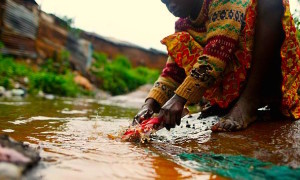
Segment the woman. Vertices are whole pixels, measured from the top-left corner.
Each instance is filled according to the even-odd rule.
[[[202,98],[209,102],[210,106],[219,107],[220,110],[225,109],[230,111],[211,129],[214,131],[231,131],[243,129],[257,119],[257,109],[263,105],[269,105],[274,112],[279,111],[284,115],[296,119],[300,119],[300,105],[297,92],[300,84],[300,50],[296,35],[296,29],[290,13],[288,0],[161,0],[172,14],[179,18],[175,25],[175,33],[163,39],[162,43],[167,46],[169,57],[165,68],[149,94],[142,108],[134,119],[140,122],[150,117],[155,113],[159,113],[159,117],[167,129],[173,128],[180,124],[181,114],[186,103],[199,103]]]

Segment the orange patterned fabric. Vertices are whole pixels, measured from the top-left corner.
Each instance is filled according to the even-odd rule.
[[[191,102],[197,102],[203,95],[212,105],[215,104],[223,108],[227,107],[232,101],[239,97],[241,91],[244,86],[248,71],[251,65],[257,8],[257,0],[233,0],[229,1],[219,0],[204,0],[204,4],[200,14],[196,20],[180,19],[176,22],[176,33],[173,34],[163,39],[162,43],[166,45],[170,58],[181,68],[183,68],[186,74],[186,80],[177,86],[172,86],[173,89],[177,87],[176,93],[187,99]],[[282,46],[281,51],[282,62],[281,67],[283,80],[282,85],[282,92],[283,96],[282,103],[282,111],[284,115],[296,119],[300,119],[300,104],[297,91],[300,85],[300,49],[296,34],[296,30],[294,22],[290,12],[289,0],[283,0],[283,5],[285,9],[284,17],[282,19],[283,28],[285,33],[285,40]],[[193,86],[198,85],[199,87],[199,82],[190,76],[192,70],[198,65],[205,65],[207,64],[212,67],[211,75],[216,78],[216,82],[213,86],[203,85],[201,90]],[[164,84],[168,84],[169,78],[165,75],[159,83]],[[148,96],[154,98],[161,96],[151,92],[156,96]],[[166,102],[166,98],[160,103],[162,104]],[[187,89],[181,86],[189,86]],[[245,21],[241,21],[242,17]],[[202,90],[205,87],[205,91]]]
[[[297,92],[299,88],[300,84],[300,52],[299,43],[297,39],[296,32],[295,24],[290,12],[289,1],[287,0],[282,0],[285,8],[285,12],[284,16],[282,20],[283,28],[285,32],[285,40],[282,46],[281,53],[282,58],[282,62],[281,66],[283,79],[282,86],[282,92],[283,96],[282,105],[282,111],[284,115],[292,117],[295,119],[300,119],[300,106],[298,94]]]
[[[212,105],[217,104],[224,109],[234,100],[238,97],[246,79],[247,71],[250,67],[252,56],[254,34],[256,13],[256,2],[253,0],[235,0],[231,1],[213,0],[215,1],[205,0],[199,17],[206,17],[192,23],[189,19],[179,19],[176,23],[176,33],[173,34],[163,39],[161,42],[167,46],[168,53],[180,67],[184,68],[187,75],[189,75],[192,69],[195,68],[195,63],[198,63],[198,66],[209,64],[213,69],[210,73],[215,79],[216,83],[211,86],[207,85],[206,91],[199,96],[195,93],[188,96],[183,93],[179,94],[175,93],[185,98],[190,97],[189,101],[194,103],[198,101],[200,97],[204,96]],[[183,82],[185,86],[192,84]],[[182,89],[180,85],[177,91]]]

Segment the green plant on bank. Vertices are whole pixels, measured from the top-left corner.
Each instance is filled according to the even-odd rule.
[[[295,17],[294,20],[295,20],[295,24],[297,29],[297,37],[300,43],[300,19],[297,17]]]
[[[71,70],[67,70],[63,71],[64,73],[59,74],[54,68],[47,64],[48,70],[44,67],[38,71],[34,71],[33,69],[26,65],[15,61],[13,58],[0,56],[0,86],[4,86],[6,89],[10,89],[14,88],[13,86],[14,82],[18,82],[24,86],[28,88],[28,92],[31,94],[35,94],[41,91],[46,93],[58,95],[63,96],[69,96],[74,97],[80,94],[88,94],[83,90],[74,82],[74,76]],[[28,83],[24,82],[25,76],[29,79]]]
[[[0,40],[0,48],[1,50],[4,46],[4,45]],[[1,54],[1,53],[0,52],[0,54]]]
[[[144,84],[149,83],[153,83],[157,79],[159,75],[159,71],[150,69],[145,67],[141,67],[133,68],[131,64],[127,58],[123,56],[119,56],[111,61],[109,61],[106,55],[99,53],[94,53],[93,57],[95,60],[92,65],[91,70],[93,74],[97,76],[101,80],[102,84],[100,88],[104,90],[108,91],[114,95],[124,94],[131,91]]]
[[[26,65],[14,62],[13,58],[7,57],[3,57],[1,54],[0,59],[0,86],[2,86],[6,88],[7,89],[9,89],[13,88],[13,82],[18,81],[20,81],[21,78],[28,76],[28,75],[31,71]]]
[[[40,72],[36,73],[33,73],[29,75],[29,82],[30,80],[29,88],[29,92],[33,94],[35,94],[41,90],[46,93],[59,95],[62,96],[68,96],[73,97],[77,96],[80,92],[80,88],[73,80],[74,76],[72,73],[68,73],[63,75],[49,72]]]
[[[74,27],[74,18],[70,18],[66,16],[62,16],[64,17],[58,17],[61,21],[60,25],[64,28],[68,30],[73,36],[79,38],[82,31],[83,30]]]
[[[300,43],[300,12],[297,8],[296,11],[293,15],[294,17],[295,23],[297,30],[297,36]],[[298,3],[300,3],[300,0],[298,0]]]
[[[41,66],[41,70],[45,72],[50,72],[58,74],[65,74],[70,71],[70,65],[69,60],[70,54],[68,51],[64,50],[62,51],[54,54],[53,59],[52,58],[45,60],[45,61]]]

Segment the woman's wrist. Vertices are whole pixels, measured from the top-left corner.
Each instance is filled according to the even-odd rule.
[[[156,100],[152,98],[148,98],[148,100],[147,98],[143,106],[141,107],[146,107],[151,109],[151,111],[152,109],[154,113],[158,113],[160,109],[160,105],[159,104]]]
[[[184,105],[185,105],[187,101],[188,100],[176,94],[173,96],[174,99]]]

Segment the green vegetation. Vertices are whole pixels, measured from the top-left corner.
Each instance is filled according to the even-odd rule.
[[[13,58],[8,57],[4,57],[0,54],[0,85],[8,89],[12,89],[15,82],[17,82],[28,89],[29,93],[34,94],[38,93],[41,90],[46,93],[48,93],[63,96],[71,96],[73,97],[78,95],[84,93],[79,86],[75,83],[73,79],[74,75],[72,74],[70,70],[66,71],[63,73],[58,73],[54,67],[49,65],[53,62],[51,59],[46,62],[48,69],[44,66],[39,70],[34,70],[26,64],[16,62]],[[23,78],[26,78],[30,81],[26,82]]]
[[[61,22],[60,23],[61,26],[66,29],[74,36],[78,38],[78,36],[79,38],[82,31],[81,29],[75,27],[74,24],[75,20],[74,22],[74,18],[70,18],[66,16],[60,17],[59,17],[55,15],[53,15],[60,19]]]
[[[69,96],[74,97],[80,94],[80,88],[73,80],[74,76],[72,73],[68,73],[64,75],[59,75],[54,73],[44,72],[36,72],[38,73],[33,73],[29,75],[29,82],[30,80],[29,88],[29,92],[35,94],[40,90],[41,90],[46,93],[54,94],[62,96]]]
[[[70,70],[70,66],[69,59],[70,53],[67,51],[62,51],[59,53],[54,55],[53,59],[48,59],[41,65],[41,69],[42,71],[47,72],[58,74],[65,74],[69,72]]]
[[[145,67],[141,67],[133,68],[131,64],[127,58],[120,55],[110,62],[105,54],[98,53],[94,53],[95,62],[92,65],[91,69],[92,73],[100,79],[102,84],[101,88],[112,93],[113,95],[117,95],[129,92],[144,84],[149,83],[153,83],[157,79],[159,75],[159,71],[150,69]]]
[[[300,40],[300,11],[298,10],[296,10],[296,11],[293,16],[294,16],[295,23],[297,30],[297,34],[299,42]],[[300,3],[300,0],[297,1]]]
[[[299,17],[296,16],[294,19],[295,20],[295,24],[297,29],[297,35],[299,42],[300,40],[300,21]],[[297,12],[297,14],[298,14],[298,13]]]
[[[74,74],[70,68],[69,59],[69,53],[66,51],[62,51],[53,57],[53,59],[48,59],[36,69],[31,67],[24,63],[18,62],[13,58],[0,55],[0,85],[8,89],[13,89],[16,83],[27,89],[30,94],[36,94],[40,91],[61,96],[69,96],[73,97],[84,94],[85,95],[91,95],[92,93],[83,89],[74,82]],[[100,88],[114,95],[117,95],[129,92],[146,83],[153,83],[159,77],[159,71],[150,69],[143,67],[132,68],[131,64],[127,58],[120,56],[111,61],[104,54],[96,53],[94,55],[95,61],[92,66],[91,70],[94,75],[99,78],[101,84]]]
[[[20,78],[25,77],[30,73],[30,70],[26,65],[20,64],[15,63],[13,59],[8,57],[4,57],[0,56],[0,86],[2,86],[6,88],[6,89],[10,89],[13,88],[13,82],[15,81],[19,81]]]

